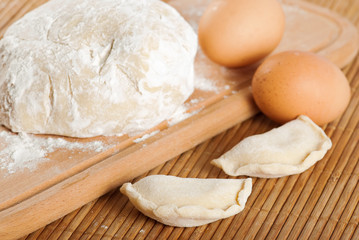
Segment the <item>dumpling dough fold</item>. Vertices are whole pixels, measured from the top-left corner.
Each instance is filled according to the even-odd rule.
[[[320,127],[315,124],[311,119],[303,115],[279,127],[265,133],[252,136],[246,138],[220,157],[212,161],[215,166],[222,168],[225,173],[232,176],[238,176],[243,175],[255,177],[272,178],[296,174],[303,172],[312,166],[318,161],[323,158],[327,151],[332,145],[331,140]]]
[[[127,195],[134,206],[145,215],[167,225],[181,227],[190,227],[202,225],[235,215],[244,209],[246,201],[250,194],[252,189],[252,182],[250,178],[246,179],[210,179],[182,178],[173,176],[159,175],[152,175],[142,179],[134,184],[126,183],[120,189],[123,194]]]

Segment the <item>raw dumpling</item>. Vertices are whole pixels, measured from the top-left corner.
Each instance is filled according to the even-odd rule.
[[[211,162],[216,166],[223,169],[226,174],[233,176],[245,175],[247,176],[271,178],[284,176],[301,173],[309,168],[322,158],[331,147],[332,145],[330,138],[326,136],[325,132],[310,119],[303,115],[281,126],[263,134],[251,136],[243,140],[229,151],[217,159]]]
[[[134,184],[126,183],[121,187],[121,192],[129,197],[130,200],[136,208],[144,214],[166,225],[181,227],[190,227],[202,225],[221,219],[229,217],[242,211],[251,192],[252,186],[252,181],[250,178],[246,179],[208,179],[182,178],[173,176],[157,175],[153,175],[144,178]]]

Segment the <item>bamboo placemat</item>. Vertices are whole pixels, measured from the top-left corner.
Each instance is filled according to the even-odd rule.
[[[301,174],[277,179],[265,179],[253,178],[253,190],[244,210],[235,216],[203,226],[195,228],[180,228],[168,227],[146,217],[137,211],[124,195],[116,189],[78,209],[58,220],[21,239],[178,239],[306,239],[359,239],[359,186],[358,182],[359,172],[359,59],[358,55],[352,63],[343,69],[350,82],[352,90],[352,98],[349,106],[344,114],[338,119],[325,127],[325,131],[332,140],[333,146],[326,156],[313,167]],[[224,172],[208,163],[213,159],[219,156],[239,142],[244,137],[267,131],[278,126],[259,113],[254,117],[206,141],[192,149],[139,177],[136,181],[146,175],[153,174],[165,174],[183,177],[212,178],[229,178]],[[310,2],[326,7],[346,17],[359,28],[359,0],[310,0]],[[23,12],[35,7],[45,1],[33,1],[1,0],[0,4],[13,4],[11,12],[13,16],[5,25],[9,24]]]

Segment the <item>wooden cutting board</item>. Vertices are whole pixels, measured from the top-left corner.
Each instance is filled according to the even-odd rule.
[[[100,151],[80,148],[71,149],[65,148],[56,149],[48,155],[44,161],[34,161],[35,166],[29,168],[22,166],[14,168],[13,159],[3,157],[0,162],[0,239],[16,238],[33,231],[77,208],[143,173],[191,148],[209,138],[252,116],[258,112],[253,102],[249,86],[251,77],[257,66],[256,64],[241,69],[226,69],[211,62],[199,51],[196,60],[196,90],[186,104],[187,112],[193,114],[188,118],[175,124],[165,122],[143,134],[137,136],[109,137],[100,137],[89,139],[75,139],[50,136],[39,136],[43,139],[61,139],[71,142],[85,144],[100,143],[104,150]],[[327,57],[341,67],[350,62],[357,52],[359,40],[356,28],[343,18],[325,9],[300,1],[282,1],[286,17],[286,30],[283,40],[275,52],[292,49],[312,51]],[[167,2],[179,10],[195,29],[208,0],[173,0]],[[0,26],[5,26],[23,14],[13,15],[14,4],[9,3],[0,8]],[[9,148],[4,137],[0,138],[0,150]],[[0,127],[0,132],[9,132],[5,129]],[[150,137],[141,138],[146,133]]]

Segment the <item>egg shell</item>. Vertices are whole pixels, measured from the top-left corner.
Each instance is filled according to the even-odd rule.
[[[287,51],[270,56],[258,67],[253,77],[252,84],[252,89],[254,100],[261,111],[270,118],[276,122],[283,123],[294,119],[300,115],[306,115],[319,125],[323,125],[334,120],[344,112],[350,100],[350,86],[344,74],[338,67],[328,60],[320,56],[313,53],[296,51]]]
[[[255,62],[266,56],[275,49],[283,36],[285,24],[285,16],[280,3],[276,0],[213,0],[207,7],[200,20],[198,30],[199,43],[204,53],[213,61],[221,65],[229,67],[238,67],[247,65]]]

